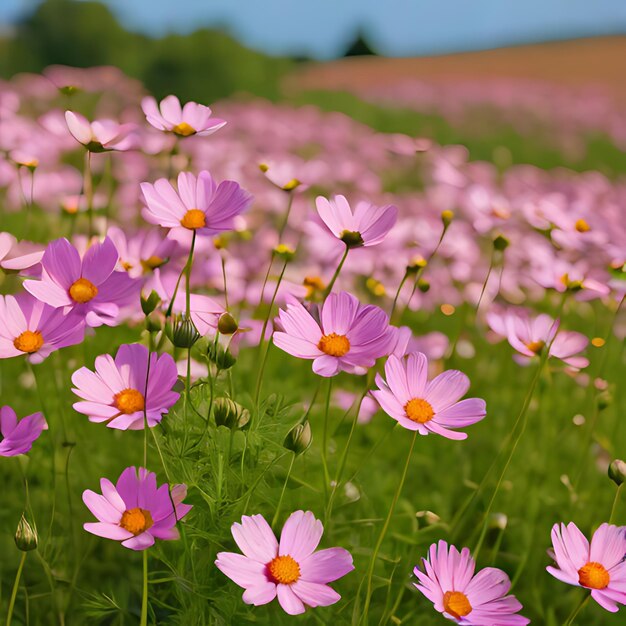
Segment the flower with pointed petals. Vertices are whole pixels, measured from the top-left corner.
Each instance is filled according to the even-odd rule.
[[[386,413],[407,429],[417,431],[422,435],[435,433],[451,439],[461,440],[467,438],[467,434],[453,429],[466,427],[483,419],[486,414],[486,405],[484,400],[477,398],[469,398],[461,400],[469,388],[470,384],[468,377],[460,371],[450,370],[443,372],[429,382],[427,378],[428,364],[427,357],[423,353],[413,352],[404,360],[391,354],[385,365],[386,382],[379,373],[375,378],[379,389],[371,392]]]
[[[379,244],[393,227],[397,221],[398,211],[394,205],[387,205],[378,207],[362,201],[357,204],[353,212],[346,198],[342,195],[337,195],[329,200],[321,196],[316,197],[316,205],[319,216],[330,231],[339,239],[345,243],[348,248],[373,246]]]
[[[413,570],[419,582],[413,584],[446,618],[464,626],[524,626],[530,623],[529,619],[517,614],[523,607],[513,595],[507,595],[512,585],[506,573],[499,569],[488,567],[475,574],[475,561],[471,557],[469,548],[463,548],[460,553],[455,546],[449,546],[444,540],[430,546],[428,558],[422,558],[422,568],[417,567]]]
[[[95,243],[88,248],[82,259],[76,248],[65,238],[55,240],[48,245],[41,261],[43,270],[41,280],[28,280],[24,282],[24,288],[38,299],[53,307],[76,312],[82,316],[88,326],[95,327],[105,324],[111,326],[119,323],[120,309],[132,303],[139,291],[139,283],[128,276],[126,272],[115,271],[119,256],[111,239],[107,237],[102,243]]]
[[[70,111],[65,111],[65,117],[68,128],[72,136],[90,152],[100,152],[116,150],[121,151],[131,149],[135,143],[134,136],[135,124],[121,124],[109,119],[103,119],[90,122],[83,115]]]
[[[123,472],[114,486],[106,477],[100,480],[102,495],[90,490],[83,491],[83,501],[99,522],[84,523],[84,529],[92,534],[121,542],[124,547],[136,550],[144,550],[155,544],[155,539],[172,540],[180,538],[176,525],[193,507],[182,503],[187,493],[187,486],[181,483],[170,488],[167,483],[157,487],[156,474],[144,468],[127,467]]]
[[[605,523],[596,530],[590,543],[574,523],[567,524],[554,524],[551,534],[555,559],[557,567],[550,566],[546,569],[552,576],[565,583],[591,590],[591,597],[602,607],[611,612],[617,612],[620,604],[626,605],[626,527],[619,527]]]
[[[252,196],[233,181],[223,181],[217,184],[208,171],[202,171],[197,177],[188,172],[181,172],[178,177],[178,187],[177,192],[167,179],[163,178],[152,184],[144,182],[140,185],[146,205],[142,214],[147,221],[170,229],[170,235],[177,231],[183,234],[194,232],[200,235],[213,235],[233,229],[235,218],[247,209],[252,201]]]
[[[14,456],[26,453],[30,451],[34,442],[48,426],[42,413],[38,412],[23,418],[18,421],[15,411],[9,406],[3,406],[0,410],[0,434],[2,437],[0,440],[0,456]]]
[[[0,296],[0,358],[8,358],[25,355],[31,363],[40,363],[55,350],[82,342],[85,332],[84,320],[75,313],[64,314],[62,310],[51,307],[27,293],[22,293],[16,296]]]
[[[168,354],[150,353],[150,365],[148,369],[148,349],[140,344],[124,344],[118,350],[115,359],[107,354],[98,356],[95,361],[95,373],[84,366],[72,374],[73,392],[83,399],[73,405],[75,410],[88,416],[90,421],[98,423],[105,422],[109,428],[124,430],[138,430],[144,428],[146,419],[149,428],[161,422],[162,416],[178,401],[179,393],[172,391],[177,379],[177,371],[174,359]]]
[[[232,535],[243,554],[223,552],[217,554],[216,566],[227,576],[245,590],[243,597],[245,603],[257,606],[269,603],[276,598],[285,612],[291,615],[303,614],[306,607],[329,606],[339,601],[341,596],[327,584],[339,579],[354,569],[350,553],[339,547],[315,551],[323,535],[323,525],[312,513],[299,510],[291,514],[283,526],[279,543],[263,515],[243,516],[241,523],[232,524]]]
[[[353,373],[372,366],[377,359],[389,353],[395,344],[395,328],[390,326],[387,314],[377,306],[361,304],[356,297],[346,292],[330,294],[323,305],[319,323],[296,298],[288,296],[286,310],[280,310],[277,322],[282,330],[274,333],[273,338],[275,345],[295,357],[313,360],[313,372],[328,378],[342,371]]]
[[[145,97],[140,104],[149,124],[159,130],[173,133],[181,137],[185,137],[193,135],[207,136],[226,126],[226,121],[211,117],[212,113],[211,109],[204,105],[193,102],[187,102],[182,108],[178,98],[173,95],[168,95],[158,105],[154,97]]]

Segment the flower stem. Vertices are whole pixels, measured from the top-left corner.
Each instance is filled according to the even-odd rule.
[[[328,489],[330,485],[330,477],[328,469],[327,457],[328,437],[328,426],[330,405],[333,379],[332,377],[328,379],[327,395],[326,397],[323,430],[322,445],[322,455],[321,455],[324,474],[324,492],[327,500],[328,493]]]
[[[617,487],[616,492],[613,503],[609,520],[608,524],[612,524],[615,518],[616,513],[620,498],[623,485],[623,483]]]
[[[335,283],[346,260],[349,252],[350,248],[346,245],[345,251],[330,282],[326,288],[324,292],[324,299],[330,294]]]
[[[287,226],[292,207],[293,203],[294,195],[292,191],[287,191],[289,197],[286,209],[282,223],[278,233],[278,242],[280,243],[285,230]]]
[[[399,285],[395,294],[390,313],[390,320],[392,320],[397,304],[399,296],[403,287],[409,276],[409,270],[407,269],[404,274],[402,279],[399,284]]]
[[[11,626],[13,613],[20,581],[24,565],[26,558],[27,552],[21,552],[21,558],[18,567],[9,603],[8,611],[7,615],[6,626]]]
[[[87,205],[88,225],[88,235],[90,238],[93,234],[93,179],[91,167],[91,152],[87,149],[85,160],[83,189]]]
[[[385,521],[373,551],[366,576],[367,583],[366,596],[363,612],[361,618],[361,623],[367,624],[369,606],[370,606],[372,591],[372,584],[373,574],[377,557],[388,529],[396,506],[405,482],[418,433],[417,429],[413,435],[402,475],[395,493]]]
[[[290,478],[294,463],[295,462],[296,454],[292,454],[290,463],[284,483],[281,492],[275,513],[270,526],[274,527],[278,519],[282,503],[288,482]]]
[[[574,622],[574,621],[578,614],[579,614],[589,601],[591,596],[588,592],[581,600],[564,623],[564,626],[571,626]]]
[[[147,549],[143,551],[143,580],[142,603],[141,611],[140,626],[147,626],[148,622],[148,553]]]

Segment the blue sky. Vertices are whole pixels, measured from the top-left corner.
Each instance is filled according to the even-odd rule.
[[[222,26],[247,46],[275,54],[304,54],[323,59],[340,55],[359,28],[364,30],[381,53],[394,56],[408,56],[490,48],[521,43],[594,35],[626,33],[626,0],[105,0],[126,28],[154,35],[176,32],[185,33],[203,26]],[[0,23],[9,24],[35,4],[38,0],[0,0]]]

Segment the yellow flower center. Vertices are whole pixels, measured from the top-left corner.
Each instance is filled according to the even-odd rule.
[[[582,219],[578,219],[575,223],[575,229],[580,233],[588,232],[590,229],[590,227],[586,220]]]
[[[77,303],[84,303],[88,302],[97,296],[98,292],[98,288],[88,280],[84,278],[79,278],[70,286],[69,293],[70,297]]]
[[[182,122],[176,125],[172,128],[172,132],[178,135],[185,137],[195,134],[196,130],[192,126],[186,122]]]
[[[336,357],[343,357],[350,349],[350,343],[348,339],[345,335],[339,335],[335,333],[332,333],[327,335],[322,336],[318,344],[318,349],[328,355]]]
[[[307,288],[307,292],[306,297],[310,298],[314,295],[316,291],[323,291],[326,286],[321,277],[317,276],[306,276],[303,281],[303,285]]]
[[[13,340],[14,347],[22,352],[31,354],[38,351],[44,345],[44,340],[40,331],[34,331],[26,330]]]
[[[164,259],[156,255],[152,255],[146,259],[142,259],[140,262],[145,273],[146,273],[159,267],[164,264]]]
[[[443,603],[445,612],[451,615],[456,619],[459,619],[471,613],[472,607],[467,597],[464,593],[455,591],[449,591],[444,594]]]
[[[579,577],[579,583],[583,586],[592,589],[603,589],[607,587],[610,581],[610,577],[608,572],[602,564],[595,562],[589,562],[578,571]]]
[[[141,411],[145,408],[145,400],[143,395],[136,389],[129,388],[121,391],[115,395],[113,401],[115,407],[119,409],[122,414],[130,414]]]
[[[533,341],[526,344],[526,347],[532,352],[537,355],[538,354],[542,351],[545,346],[545,342],[541,340],[537,341]]]
[[[193,230],[204,227],[206,223],[206,217],[204,212],[198,209],[189,209],[185,214],[180,223],[183,227],[188,229]]]
[[[422,424],[432,420],[435,414],[431,404],[427,401],[421,398],[414,398],[409,400],[404,407],[405,415],[411,420]]]
[[[154,523],[151,513],[147,510],[139,508],[133,508],[124,512],[119,525],[126,530],[130,532],[135,536],[140,534],[152,527]]]
[[[295,583],[300,577],[300,566],[290,555],[275,557],[267,566],[270,574],[276,583],[287,584]]]

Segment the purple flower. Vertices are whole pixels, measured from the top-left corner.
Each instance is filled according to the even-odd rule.
[[[347,199],[342,195],[336,195],[330,200],[318,195],[316,199],[316,206],[319,215],[329,230],[349,247],[373,246],[381,242],[395,224],[398,216],[398,209],[393,205],[385,205],[380,208],[363,201],[358,203],[353,213]]]
[[[18,421],[15,411],[10,406],[3,406],[0,410],[0,433],[3,437],[0,441],[0,456],[15,456],[20,454],[24,454],[30,451],[34,442],[48,426],[42,413],[38,412],[27,416]]]
[[[327,584],[342,577],[354,569],[350,553],[341,548],[330,548],[315,552],[323,533],[323,525],[312,513],[299,510],[291,514],[283,526],[279,543],[263,515],[243,516],[241,523],[232,524],[232,535],[243,554],[224,552],[217,553],[216,566],[227,576],[245,590],[243,597],[245,603],[257,606],[269,603],[277,597],[282,608],[290,615],[303,614],[305,607],[328,606],[340,600],[341,596]]]
[[[182,484],[174,485],[171,489],[167,483],[157,488],[156,474],[144,468],[127,467],[121,474],[115,486],[106,478],[100,480],[102,495],[90,490],[83,491],[83,501],[92,513],[100,521],[93,523],[85,523],[83,527],[86,531],[98,536],[122,542],[122,546],[135,550],[144,550],[153,545],[156,539],[169,540],[178,539],[179,535],[176,525],[193,507],[182,503],[187,494],[187,486]]]
[[[182,137],[193,135],[206,136],[215,132],[226,125],[226,121],[216,118],[211,118],[212,112],[209,107],[193,102],[187,102],[182,109],[179,99],[173,95],[169,95],[161,101],[159,106],[153,97],[145,97],[141,103],[142,109],[150,125],[159,130],[170,132]]]
[[[513,595],[507,595],[511,586],[509,578],[502,570],[490,567],[475,573],[475,561],[471,558],[469,548],[463,548],[460,553],[455,546],[449,546],[444,540],[431,545],[428,558],[422,560],[423,569],[417,567],[413,570],[420,583],[414,583],[415,587],[433,603],[435,609],[451,620],[464,626],[525,626],[530,620],[517,614],[523,607]]]
[[[65,311],[74,311],[84,318],[88,326],[95,327],[105,324],[114,327],[119,321],[120,309],[132,303],[139,291],[139,283],[128,276],[126,272],[115,271],[119,256],[114,244],[107,236],[102,243],[95,243],[88,248],[82,259],[76,248],[65,238],[55,240],[48,245],[41,261],[43,270],[41,280],[28,280],[24,282],[24,288],[41,301],[55,308],[63,307]]]
[[[454,370],[445,371],[429,382],[427,378],[428,370],[428,361],[424,354],[416,352],[403,359],[391,355],[385,365],[386,382],[378,373],[375,379],[379,389],[371,392],[386,413],[399,422],[403,427],[413,431],[417,430],[422,435],[435,433],[451,439],[461,440],[467,438],[467,434],[450,429],[462,428],[482,420],[486,414],[485,400],[475,398],[461,399],[469,389],[470,383],[468,377],[460,371]]]
[[[70,111],[65,111],[65,117],[68,128],[74,138],[91,152],[99,152],[115,150],[121,151],[131,149],[135,143],[133,135],[135,124],[121,124],[109,119],[101,119],[90,123],[83,115]]]
[[[51,353],[60,348],[81,343],[84,337],[85,329],[83,318],[75,313],[64,314],[63,310],[50,307],[27,293],[23,293],[16,296],[0,296],[0,358],[8,358],[25,355],[31,363],[40,363]]]
[[[325,377],[336,376],[341,370],[353,373],[372,366],[378,358],[389,353],[395,343],[395,328],[390,326],[387,314],[377,306],[360,304],[357,298],[347,292],[331,293],[323,304],[320,323],[294,297],[287,297],[287,310],[280,310],[278,322],[283,331],[274,332],[274,344],[288,353],[299,358],[313,359],[313,372]]]
[[[143,215],[148,222],[172,229],[170,234],[177,232],[184,235],[194,231],[199,235],[214,235],[234,228],[234,219],[248,208],[252,201],[252,196],[233,181],[223,181],[217,184],[208,171],[202,171],[197,177],[188,172],[181,172],[178,177],[178,192],[165,177],[152,184],[145,182],[140,185],[146,204]]]
[[[95,373],[84,366],[72,374],[73,392],[84,400],[72,405],[76,411],[89,416],[89,420],[97,423],[106,422],[108,427],[123,430],[139,430],[143,428],[145,419],[151,428],[161,421],[162,417],[178,400],[179,394],[172,390],[177,380],[177,371],[174,359],[166,353],[160,356],[155,353],[150,353],[150,366],[148,370],[148,349],[140,344],[121,345],[114,359],[108,354],[98,356],[95,361]]]

